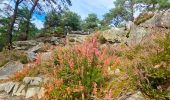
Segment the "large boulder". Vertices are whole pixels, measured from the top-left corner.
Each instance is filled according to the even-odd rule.
[[[15,41],[13,44],[14,48],[18,50],[27,50],[33,47],[34,46],[35,46],[39,43],[37,41],[33,40],[30,40],[26,41]]]
[[[170,12],[160,12],[162,13],[157,13],[150,19],[139,25],[139,26],[144,27],[159,27],[166,28],[170,28]]]
[[[19,62],[15,61],[16,62],[12,61],[3,66],[0,70],[0,79],[8,79],[8,77],[14,74],[14,73],[23,69],[23,64]]]
[[[107,41],[105,42],[114,43],[125,43],[127,39],[127,36],[126,38],[128,31],[124,29],[126,28],[112,28],[112,29],[104,31],[101,35],[100,37],[101,37],[105,40]]]
[[[131,29],[128,36],[127,43],[130,44],[139,44],[147,34],[150,34],[149,30],[147,28],[136,26],[138,25],[134,25],[130,27],[132,28]]]

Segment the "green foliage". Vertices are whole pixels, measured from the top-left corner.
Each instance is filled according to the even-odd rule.
[[[70,11],[66,11],[62,17],[62,22],[63,26],[66,26],[72,28],[70,29],[76,31],[81,29],[81,17],[79,15],[75,13]]]
[[[57,79],[61,79],[63,80],[63,84],[61,86],[57,87],[51,92],[50,97],[51,99],[55,99],[53,98],[58,97],[58,99],[73,99],[77,98],[78,99],[82,99],[82,93],[84,94],[86,99],[90,99],[92,94],[93,94],[93,88],[94,88],[93,84],[95,83],[97,84],[97,88],[101,86],[102,85],[104,81],[104,77],[103,74],[102,69],[97,66],[98,62],[98,58],[94,55],[92,61],[93,62],[89,62],[87,58],[88,57],[81,57],[77,58],[78,56],[78,54],[73,54],[75,53],[71,54],[73,59],[74,59],[74,66],[70,65],[70,61],[69,61],[65,59],[64,64],[64,66],[62,66],[62,69],[58,71],[57,78]],[[59,65],[58,61],[59,60],[54,60],[55,64]],[[73,69],[71,68],[74,67]],[[58,58],[57,56],[56,58]]]
[[[102,34],[99,38],[99,42],[102,44],[106,43],[107,41],[103,36]]]
[[[139,84],[138,85],[144,93],[150,97],[150,98],[155,99],[167,100],[168,98],[168,92],[167,88],[169,87],[170,77],[169,78],[170,74],[170,34],[166,34],[168,35],[163,39],[158,39],[157,38],[156,43],[159,44],[159,48],[162,48],[162,50],[157,52],[158,53],[152,53],[144,58],[139,62],[137,64],[135,67],[136,67],[138,73],[136,77],[137,80]]]
[[[5,49],[1,52],[0,53],[0,67],[7,63],[8,62],[12,60],[13,61],[19,61],[24,64],[28,63],[27,57],[25,53],[21,51],[14,50],[10,51],[6,49]]]
[[[87,18],[84,20],[83,25],[83,30],[88,31],[89,29],[96,30],[94,29],[98,28],[99,23],[99,19],[98,19],[96,14],[92,13],[90,14],[89,14]]]

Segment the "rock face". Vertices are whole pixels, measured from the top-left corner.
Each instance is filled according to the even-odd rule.
[[[139,25],[142,27],[161,27],[170,28],[170,12],[163,12],[165,13],[161,12],[163,13],[158,13],[153,16],[152,18],[141,24]]]
[[[31,85],[39,85],[43,82],[42,78],[38,77],[25,77],[23,80],[24,83]]]
[[[138,92],[132,95],[125,100],[146,100],[143,96],[141,92],[139,90]]]
[[[14,48],[18,50],[27,50],[32,47],[37,45],[38,43],[34,40],[31,40],[27,41],[18,41],[14,42]]]
[[[31,87],[30,89],[29,87],[26,93],[26,98],[29,98],[35,96],[33,95],[38,95],[39,91],[40,91],[40,87]]]
[[[150,33],[146,28],[137,26],[136,25],[132,25],[131,28],[130,32],[129,33],[129,37],[128,35],[129,39],[128,37],[127,42],[129,44],[133,44],[131,43],[135,44],[138,44],[142,41],[143,37],[147,35],[147,34],[151,34]]]
[[[128,32],[128,31],[125,30],[125,28],[113,28],[109,30],[103,32],[101,36],[108,42],[111,43],[122,43],[126,41],[127,37],[126,36]]]
[[[15,61],[16,62],[11,61],[13,62],[10,62],[3,66],[0,70],[0,79],[6,79],[11,75],[12,75],[16,72],[22,69],[23,69],[23,64],[19,62]]]
[[[42,82],[44,82],[42,78],[38,77],[26,77],[24,78],[22,83],[18,82],[12,82],[0,83],[0,99],[1,100],[1,98],[9,98],[6,100],[13,100],[13,97],[15,97],[18,96],[16,97],[30,98],[36,95],[37,95],[39,99],[43,98],[45,94],[45,88],[41,87],[40,86]],[[16,100],[18,100],[17,98]]]

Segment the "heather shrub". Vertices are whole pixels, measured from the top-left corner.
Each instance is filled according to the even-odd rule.
[[[96,38],[93,38],[80,45],[81,44],[68,48],[57,47],[57,50],[55,51],[54,62],[57,68],[57,70],[55,73],[57,82],[53,82],[54,84],[50,87],[54,87],[53,88],[49,93],[49,98],[52,99],[87,99],[102,98],[102,94],[105,91],[101,91],[105,84],[105,83],[109,78],[107,71],[108,67],[110,66],[114,66],[116,63],[116,57],[107,49],[99,49],[98,45],[97,40]],[[60,84],[58,84],[59,79],[60,80]]]
[[[160,49],[156,51],[158,52],[154,52],[148,53],[148,55],[139,59],[138,62],[135,62],[134,65],[133,64],[136,74],[134,75],[137,82],[138,82],[137,86],[150,98],[154,99],[165,100],[169,99],[169,95],[170,91],[168,89],[170,86],[170,49],[170,34],[168,33],[165,38],[159,38],[155,40],[155,43],[158,44],[159,47],[156,47]],[[155,47],[154,49],[156,49]],[[151,49],[150,51],[152,51]]]

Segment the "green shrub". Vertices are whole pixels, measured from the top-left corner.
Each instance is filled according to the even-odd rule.
[[[99,38],[99,42],[102,44],[106,43],[108,41],[101,35]]]
[[[28,63],[27,56],[23,51],[13,50],[9,50],[5,49],[1,52],[0,53],[0,67],[7,63],[8,62],[12,60],[15,61],[19,61],[24,64]]]
[[[167,90],[170,85],[169,86],[170,80],[170,38],[168,33],[167,36],[163,39],[159,39],[155,40],[157,44],[159,44],[160,51],[159,51],[155,53],[149,53],[149,55],[142,59],[139,60],[136,65],[134,63],[136,69],[135,72],[137,72],[137,76],[135,76],[138,82],[138,86],[143,92],[144,93],[149,96],[149,98],[153,99],[164,100],[168,100],[168,90]]]

